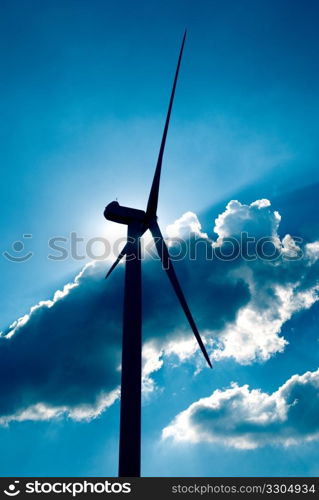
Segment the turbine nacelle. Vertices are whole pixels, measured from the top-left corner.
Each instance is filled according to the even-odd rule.
[[[108,220],[122,224],[129,225],[135,222],[141,222],[141,223],[145,222],[146,216],[146,212],[142,210],[121,206],[117,201],[113,201],[107,205],[104,211],[104,217]]]

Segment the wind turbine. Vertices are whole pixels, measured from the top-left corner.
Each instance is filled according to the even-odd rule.
[[[209,366],[212,367],[210,360],[185,298],[169,256],[168,250],[157,222],[157,209],[162,162],[176,86],[186,35],[185,31],[181,46],[163,133],[157,163],[148,201],[146,211],[120,206],[116,200],[107,205],[103,216],[108,220],[127,225],[127,242],[107,274],[106,278],[110,275],[122,258],[126,255],[122,351],[121,396],[120,421],[119,470],[119,477],[140,477],[141,433],[141,391],[142,327],[141,272],[141,255],[140,238],[149,229],[154,239],[158,254],[179,301],[205,358]]]

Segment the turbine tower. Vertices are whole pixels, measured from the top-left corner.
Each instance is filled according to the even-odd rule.
[[[110,275],[122,258],[126,255],[122,350],[121,397],[120,420],[119,477],[140,477],[141,447],[141,389],[142,329],[141,268],[141,255],[140,238],[149,229],[154,239],[159,257],[195,336],[208,365],[212,367],[210,360],[185,298],[169,256],[168,250],[157,222],[157,209],[162,163],[169,123],[186,35],[185,31],[181,46],[163,133],[157,162],[146,211],[120,206],[117,201],[113,201],[105,208],[104,217],[108,220],[127,225],[127,242],[107,274],[106,278]]]

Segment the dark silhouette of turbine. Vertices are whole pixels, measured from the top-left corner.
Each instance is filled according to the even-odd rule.
[[[162,162],[174,96],[186,35],[185,30],[180,51],[165,124],[153,181],[151,188],[146,211],[120,206],[116,200],[105,207],[104,216],[108,220],[127,225],[128,229],[128,241],[107,274],[106,278],[110,275],[122,258],[126,255],[125,282],[122,351],[121,400],[119,463],[119,477],[140,477],[141,421],[141,374],[142,326],[141,275],[140,238],[149,229],[154,239],[158,253],[163,265],[200,347],[208,365],[212,367],[206,350],[192,316],[179,283],[157,221],[157,208]]]

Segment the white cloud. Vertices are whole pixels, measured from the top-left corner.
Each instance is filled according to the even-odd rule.
[[[261,199],[251,203],[250,205],[243,204],[236,200],[231,200],[227,205],[225,211],[216,218],[215,223],[214,232],[218,235],[217,244],[221,246],[224,238],[237,236],[244,232],[248,233],[250,237],[257,237],[265,236],[272,237],[277,236],[277,232],[281,218],[280,214],[276,211],[272,211],[270,201],[266,199]]]
[[[221,332],[216,343],[216,347],[213,352],[213,357],[217,360],[224,358],[231,357],[241,364],[249,364],[256,360],[266,361],[272,356],[277,353],[283,352],[285,347],[288,343],[280,334],[283,324],[291,318],[295,312],[308,309],[318,300],[319,284],[304,291],[296,291],[298,283],[294,286],[291,285],[286,287],[274,286],[273,291],[275,295],[275,299],[273,298],[261,306],[257,306],[252,299],[250,304],[240,310],[234,323],[229,325]]]
[[[247,364],[257,360],[265,361],[278,352],[283,352],[287,342],[280,334],[282,327],[296,312],[310,308],[319,299],[319,271],[316,266],[319,251],[318,242],[305,245],[302,253],[302,249],[290,235],[286,235],[280,240],[278,230],[281,218],[277,211],[272,211],[270,201],[264,199],[253,202],[249,205],[244,205],[235,200],[228,203],[225,211],[216,219],[214,230],[218,235],[217,246],[223,245],[224,238],[239,237],[244,231],[257,242],[260,237],[268,237],[280,254],[279,258],[274,260],[262,258],[257,254],[257,259],[247,260],[246,250],[241,247],[242,257],[229,271],[228,277],[235,276],[243,278],[249,287],[251,297],[249,302],[239,309],[235,320],[222,328],[215,337],[215,348],[212,354],[216,360],[231,357],[241,364]]]
[[[308,260],[308,265],[312,265],[319,260],[319,241],[317,241],[315,242],[306,244],[305,246],[305,250],[306,256]]]
[[[294,375],[287,381],[274,393],[268,394],[258,389],[250,389],[248,385],[238,386],[235,382],[226,390],[215,390],[211,396],[202,399],[192,404],[184,411],[177,415],[171,424],[162,430],[163,439],[171,438],[176,441],[183,441],[193,443],[206,442],[215,442],[241,449],[251,449],[266,445],[280,445],[287,446],[319,439],[319,422],[318,418],[319,404],[319,370],[312,372],[307,372],[302,375]]]
[[[156,387],[154,379],[152,378],[152,374],[157,371],[160,370],[163,364],[163,359],[161,359],[163,352],[155,346],[154,346],[152,342],[147,342],[143,347],[142,362],[143,360],[142,373],[142,385],[143,397],[146,398],[154,391]]]
[[[283,352],[288,342],[281,334],[282,327],[298,311],[309,309],[319,299],[319,271],[317,264],[319,253],[319,242],[314,242],[303,246],[296,242],[289,234],[280,239],[278,231],[281,219],[280,214],[272,209],[270,201],[265,199],[255,201],[248,205],[233,200],[228,203],[225,211],[216,218],[214,229],[218,239],[213,243],[203,231],[195,214],[188,212],[170,226],[168,233],[170,237],[180,237],[187,238],[195,236],[205,241],[215,249],[220,249],[229,238],[235,238],[239,245],[239,256],[232,261],[221,262],[214,254],[214,260],[206,261],[200,255],[197,263],[191,262],[196,271],[193,276],[187,274],[190,285],[195,289],[206,308],[202,313],[209,317],[200,331],[206,338],[211,357],[216,361],[226,358],[232,358],[240,364],[248,364],[258,361],[266,361],[275,354]],[[191,338],[184,338],[178,341],[174,338],[162,348],[165,355],[176,353],[181,362],[197,353],[196,345]],[[234,316],[224,313],[225,319],[221,324],[214,324],[215,318],[222,317],[226,303],[230,312],[235,295],[231,285],[241,281],[249,291],[249,297],[242,303],[237,303]],[[279,256],[273,259],[262,258],[258,250],[258,241],[266,236]],[[253,245],[247,250],[241,238],[243,233],[254,239]],[[176,266],[181,265],[181,273],[189,273],[188,268],[177,261]],[[225,286],[222,290],[223,304],[220,300],[220,291],[218,287],[222,282]],[[239,293],[244,297],[244,288]]]
[[[187,239],[192,236],[196,236],[206,238],[209,236],[201,231],[202,228],[200,223],[196,214],[190,211],[184,213],[181,217],[174,221],[174,223],[167,226],[166,230],[166,234],[169,239],[179,238],[183,239]]]
[[[13,414],[0,417],[0,425],[6,426],[12,422],[33,421],[45,421],[64,416],[71,418],[76,421],[86,420],[89,421],[99,416],[119,398],[120,394],[120,389],[118,388],[106,394],[102,395],[98,400],[95,405],[81,404],[73,408],[69,407],[68,405],[60,406],[51,406],[45,403],[37,403],[20,410]]]

